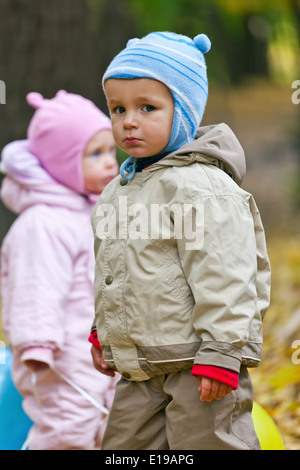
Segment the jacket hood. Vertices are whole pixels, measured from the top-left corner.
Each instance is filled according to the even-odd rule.
[[[1,156],[1,165],[0,170],[5,176],[2,183],[0,196],[2,201],[6,207],[14,213],[19,214],[29,207],[36,204],[45,204],[69,208],[73,210],[84,210],[96,202],[88,197],[83,196],[54,180],[44,168],[40,164],[36,156],[32,154],[29,150],[28,140],[21,140],[12,142],[4,147]]]
[[[160,160],[149,168],[153,171],[160,166],[175,166],[188,165],[196,161],[203,163],[215,165],[220,168],[225,172],[240,186],[246,173],[246,163],[244,150],[233,132],[228,125],[221,123],[222,124],[199,127],[194,140]]]

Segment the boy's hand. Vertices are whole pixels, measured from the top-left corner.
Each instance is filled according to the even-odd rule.
[[[197,376],[198,385],[198,389],[200,393],[200,400],[210,402],[215,399],[220,400],[224,396],[230,394],[233,388],[223,383],[211,378],[203,376]]]
[[[105,375],[107,375],[113,377],[115,376],[115,371],[109,367],[109,366],[104,360],[102,355],[102,351],[98,349],[94,346],[92,346],[91,351],[93,362],[94,367],[100,372]]]

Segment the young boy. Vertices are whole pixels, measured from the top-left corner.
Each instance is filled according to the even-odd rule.
[[[127,450],[150,449],[260,449],[251,416],[253,393],[247,367],[256,367],[260,360],[262,341],[262,321],[269,303],[270,272],[263,231],[258,210],[251,195],[240,188],[245,171],[244,151],[230,129],[224,124],[199,128],[206,104],[208,87],[204,55],[210,48],[210,41],[203,33],[193,39],[172,33],[158,32],[129,42],[126,48],[113,59],[104,76],[103,84],[111,117],[114,137],[118,146],[130,155],[121,167],[121,175],[105,188],[93,213],[92,220],[95,239],[96,272],[95,277],[95,322],[91,337],[94,366],[105,375],[114,375],[115,369],[121,374],[103,442],[103,449]]]

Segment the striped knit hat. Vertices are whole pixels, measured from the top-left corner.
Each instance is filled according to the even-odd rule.
[[[172,94],[175,108],[171,136],[167,145],[161,153],[166,154],[176,150],[193,139],[202,119],[208,95],[208,84],[204,54],[210,50],[211,44],[206,34],[200,34],[193,39],[185,36],[169,32],[153,32],[141,39],[132,39],[128,41],[127,47],[112,60],[103,77],[103,85],[108,78],[116,78],[130,79],[137,78],[152,78],[165,84]]]

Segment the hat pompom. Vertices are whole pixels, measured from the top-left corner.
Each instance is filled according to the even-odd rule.
[[[126,47],[128,47],[132,46],[141,40],[137,38],[133,38],[133,39],[128,40]]]
[[[44,101],[44,97],[39,93],[35,92],[30,92],[32,93],[27,94],[26,99],[28,104],[34,108],[37,109],[41,107]]]
[[[200,34],[196,36],[193,39],[196,46],[203,54],[207,53],[210,50],[211,46],[211,42],[209,38],[204,34]]]

